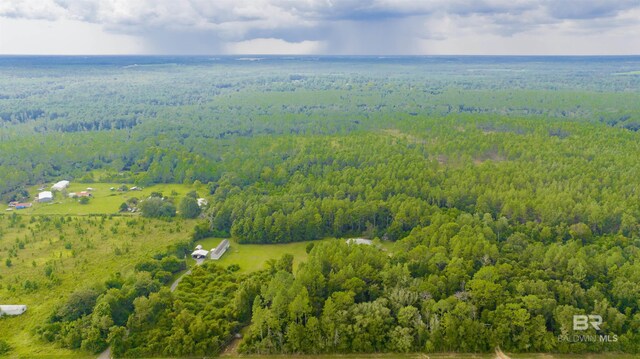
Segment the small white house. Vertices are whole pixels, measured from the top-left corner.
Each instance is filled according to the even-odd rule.
[[[26,311],[27,307],[26,305],[0,305],[0,317],[6,315],[11,316],[15,316],[23,314]]]
[[[201,207],[205,206],[209,203],[208,202],[205,198],[198,198],[197,201],[198,206]]]
[[[217,247],[211,250],[211,259],[214,260],[218,260],[226,251],[229,248],[230,244],[228,239],[224,239]]]
[[[373,243],[372,240],[361,238],[349,238],[351,239],[347,239],[346,242],[348,244],[357,244],[370,245]]]
[[[49,202],[53,200],[53,193],[50,191],[43,191],[38,194],[38,202]]]
[[[68,180],[63,180],[58,182],[51,187],[52,191],[61,191],[69,187],[70,183]]]
[[[201,249],[196,249],[191,255],[193,259],[204,259],[209,253],[209,251]]]

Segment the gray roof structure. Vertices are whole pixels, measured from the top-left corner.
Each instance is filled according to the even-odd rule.
[[[218,259],[224,254],[229,247],[230,244],[228,239],[224,239],[217,247],[211,250],[211,259],[217,260]]]

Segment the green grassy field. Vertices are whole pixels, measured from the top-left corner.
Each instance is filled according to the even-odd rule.
[[[111,214],[118,213],[120,205],[128,199],[135,197],[141,199],[148,197],[153,192],[161,192],[164,196],[173,197],[176,203],[187,193],[193,190],[197,190],[195,187],[181,184],[162,184],[146,187],[136,191],[129,191],[123,192],[109,189],[119,187],[123,184],[111,183],[76,183],[72,182],[66,192],[67,193],[86,191],[88,187],[93,189],[91,197],[88,204],[80,204],[77,198],[64,197],[62,192],[54,192],[54,201],[47,203],[40,203],[32,201],[33,206],[30,208],[10,211],[20,214],[50,214],[73,215],[104,214]],[[39,191],[40,186],[34,186],[28,189],[32,197],[36,197]],[[44,190],[49,190],[51,185],[46,185]],[[198,192],[203,195],[206,190],[203,189]],[[134,185],[126,185],[130,188]]]
[[[188,238],[196,222],[177,219],[170,222],[159,220],[125,217],[108,218],[84,216],[57,216],[47,217],[24,215],[14,217],[3,213],[0,217],[0,304],[26,304],[28,308],[26,313],[20,316],[0,318],[0,338],[5,340],[14,348],[10,356],[25,357],[88,357],[88,352],[65,350],[40,340],[33,335],[34,328],[45,321],[55,307],[64,302],[69,294],[76,290],[93,287],[101,284],[112,275],[118,272],[125,276],[133,271],[136,263],[149,258],[154,254],[165,249],[167,245]]]
[[[343,239],[328,238],[320,240],[308,241],[280,244],[242,244],[232,241],[229,248],[225,254],[216,262],[225,267],[232,264],[239,264],[241,272],[250,272],[266,268],[266,262],[270,259],[279,259],[283,254],[288,253],[294,255],[294,271],[300,263],[307,259],[306,247],[311,242],[317,243],[325,241],[338,240],[345,240]],[[209,238],[198,241],[197,244],[203,245],[203,249],[210,250],[218,245],[224,239],[220,238]],[[391,252],[393,244],[392,242],[383,242],[379,245],[384,249]],[[189,258],[188,265],[195,265],[195,260]]]
[[[225,267],[232,264],[239,264],[241,272],[250,272],[260,270],[266,268],[266,262],[270,259],[279,259],[283,254],[288,253],[294,255],[294,269],[297,268],[298,264],[307,258],[306,247],[310,241],[281,244],[241,244],[231,241],[230,247],[224,255],[219,260],[215,262]],[[223,239],[221,238],[207,238],[196,243],[202,245],[204,249],[209,250],[216,247]],[[189,259],[188,264],[191,265],[195,264],[195,260]],[[324,241],[331,239],[325,239]]]

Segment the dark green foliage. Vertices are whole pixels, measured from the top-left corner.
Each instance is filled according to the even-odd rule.
[[[174,255],[179,258],[184,258],[192,252],[194,245],[194,239],[188,239],[190,240],[181,241],[173,244],[167,247],[167,254]],[[196,234],[192,234],[192,238],[193,236]]]
[[[154,259],[136,264],[135,269],[140,272],[149,272],[154,280],[156,280],[162,284],[167,284],[174,278],[174,274],[186,270],[187,266],[184,259],[179,259],[173,255],[161,255]]]
[[[638,122],[640,77],[611,75],[638,69],[638,59],[615,60],[501,61],[474,59],[440,63],[431,59],[412,59],[408,63],[320,61],[281,67],[264,62],[247,67],[236,65],[149,66],[142,70],[110,65],[84,72],[73,66],[0,69],[0,90],[0,196],[6,199],[27,199],[26,186],[66,176],[92,182],[94,169],[104,181],[142,185],[157,183],[193,183],[197,191],[206,191],[210,204],[192,237],[137,267],[137,278],[111,278],[97,296],[79,297],[79,308],[63,306],[38,334],[65,347],[97,352],[110,343],[116,356],[202,356],[216,354],[240,326],[252,322],[242,350],[255,353],[486,352],[496,347],[515,352],[549,351],[562,352],[640,351],[639,265],[640,227]],[[231,267],[203,266],[186,279],[174,295],[159,287],[187,265],[180,259],[191,252],[194,240],[211,236],[231,236],[243,243],[281,243],[328,237],[363,237],[397,241],[394,253],[338,242],[308,246],[309,260],[295,272],[291,256],[269,262],[270,270],[244,278]],[[561,342],[557,336],[579,334],[570,326],[573,314],[602,314],[604,333],[617,335],[619,341],[606,344]],[[145,217],[175,217],[176,206],[159,192],[140,202],[131,198],[120,209],[139,207]],[[198,193],[190,192],[183,212],[191,216]],[[24,281],[13,287],[30,292],[39,281]],[[26,225],[15,212],[10,217],[10,227]],[[43,268],[47,280],[56,278],[53,264]],[[8,252],[13,259],[20,249],[20,242]],[[58,230],[67,218],[54,219]]]
[[[309,254],[313,249],[315,245],[313,242],[309,242],[311,243],[308,243],[305,249],[306,253]]]
[[[114,288],[119,289],[121,289],[124,283],[124,277],[123,279],[120,272],[113,274],[105,283],[106,289]]]
[[[241,326],[243,318],[239,317],[237,303],[234,299],[239,293],[238,287],[243,278],[214,264],[207,263],[194,268],[192,274],[184,278],[174,294],[165,289],[146,297],[140,297],[133,302],[135,308],[127,323],[128,334],[118,340],[111,341],[114,351],[130,357],[166,356],[209,356],[219,353]],[[247,302],[254,299],[250,297],[241,303],[250,306]],[[243,279],[248,282],[253,279]],[[244,291],[245,295],[252,296]]]
[[[68,322],[73,321],[83,316],[91,313],[98,297],[99,293],[94,290],[79,290],[71,294],[67,300],[57,311],[52,321],[64,321]]]
[[[293,262],[294,258],[293,255],[287,253],[282,256],[277,262],[275,266],[276,271],[283,271],[291,273],[293,272]]]
[[[176,214],[176,210],[175,206],[171,202],[160,197],[151,197],[147,199],[140,202],[139,207],[144,217],[157,218],[165,218],[174,217]]]
[[[152,278],[148,272],[140,272],[126,280],[121,287],[111,285],[107,290],[100,293],[90,290],[79,291],[72,294],[66,304],[59,308],[57,312],[52,315],[51,322],[38,327],[36,331],[39,337],[47,341],[55,342],[64,347],[72,349],[80,348],[93,353],[97,353],[105,349],[109,344],[108,340],[117,342],[119,327],[125,326],[134,308],[134,303],[137,298],[145,298],[161,289],[160,283]]]
[[[190,196],[185,196],[181,201],[179,205],[179,210],[181,217],[190,219],[197,218],[200,214],[201,211],[196,199]]]
[[[12,348],[5,340],[1,339],[0,340],[0,356],[2,356],[9,353],[12,349]]]
[[[160,267],[160,263],[156,260],[155,261],[151,261],[141,262],[137,264],[136,264],[135,268],[137,271],[141,271],[152,272],[156,270]]]
[[[487,352],[498,346],[508,352],[589,352],[616,351],[637,352],[639,335],[635,321],[640,312],[639,303],[629,299],[640,294],[638,286],[629,284],[639,278],[629,270],[638,270],[640,251],[623,237],[613,238],[606,244],[585,244],[579,239],[548,245],[532,241],[530,237],[518,232],[510,234],[506,241],[499,242],[495,233],[498,222],[485,217],[451,213],[435,214],[430,225],[414,229],[413,233],[398,243],[399,249],[392,258],[374,246],[345,244],[341,241],[316,244],[308,259],[294,275],[282,270],[275,272],[271,281],[260,289],[253,306],[252,324],[240,348],[243,352],[265,354],[407,352]],[[600,332],[573,330],[573,314],[592,313],[602,315],[605,325]],[[615,336],[616,340],[603,344],[597,341],[583,343],[563,341],[557,338],[586,334]]]
[[[162,270],[172,273],[176,273],[178,272],[186,269],[186,262],[183,260],[179,259],[174,256],[169,256],[161,259],[160,264]]]
[[[195,191],[191,191],[186,194],[187,197],[190,197],[197,200],[199,197],[198,193],[194,190]]]
[[[129,205],[127,203],[123,202],[123,204],[122,202],[119,208],[119,212],[127,212],[129,209]]]
[[[163,284],[167,284],[171,281],[173,277],[171,273],[167,271],[161,270],[154,272],[153,277],[156,280]]]
[[[194,241],[208,237],[214,235],[213,231],[212,231],[208,222],[200,222],[195,226],[193,235],[192,236],[193,241]]]

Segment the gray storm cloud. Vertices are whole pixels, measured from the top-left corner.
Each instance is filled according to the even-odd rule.
[[[411,53],[417,42],[426,39],[446,39],[461,33],[479,31],[499,36],[509,36],[541,27],[573,21],[573,26],[588,28],[592,22],[601,30],[623,26],[625,21],[607,21],[627,12],[640,10],[640,0],[630,0],[401,0],[215,0],[1,0],[0,5],[0,17],[16,19],[73,20],[99,25],[109,33],[141,36],[160,52],[220,52],[224,44],[257,39],[277,39],[289,42],[315,41],[323,44],[323,51],[338,53]],[[441,25],[443,21],[449,25],[446,29]]]

